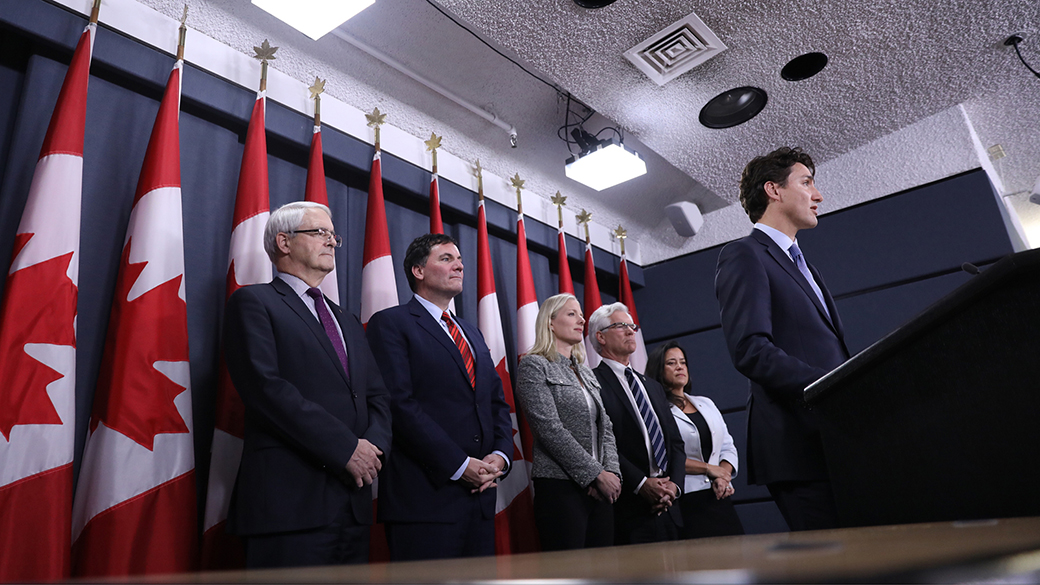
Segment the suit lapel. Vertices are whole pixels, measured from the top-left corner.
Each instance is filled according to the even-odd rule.
[[[438,343],[445,349],[455,362],[463,376],[468,382],[468,375],[461,354],[454,342],[451,338],[423,305],[413,297],[409,304],[410,311],[416,318],[419,325]],[[476,368],[476,355],[474,354],[475,359],[474,363]]]
[[[760,230],[756,229],[751,233],[766,249],[770,256],[793,278],[817,309],[823,319],[837,332],[828,311],[824,306],[808,281],[785,251],[780,248],[769,236]],[[814,269],[807,264],[810,271],[817,280],[817,285],[822,281]],[[823,286],[820,291],[823,292]]]
[[[325,351],[329,359],[333,360],[341,376],[349,386],[349,381],[336,352],[329,338],[320,322],[310,311],[289,284],[278,277],[272,280],[272,285],[282,297],[287,306],[300,318],[316,338]],[[348,365],[350,354],[348,351]]]
[[[614,393],[631,417],[641,420],[641,415],[635,412],[630,399],[628,390],[623,386],[612,369],[606,363],[601,361],[597,369],[602,368],[605,381],[603,385],[610,391]]]

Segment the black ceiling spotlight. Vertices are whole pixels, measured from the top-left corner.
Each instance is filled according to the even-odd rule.
[[[576,4],[584,8],[590,9],[594,9],[601,8],[613,3],[616,0],[573,0]]]
[[[744,123],[758,115],[765,106],[768,100],[766,92],[762,89],[755,87],[739,87],[722,93],[710,100],[701,110],[699,116],[700,123],[708,128],[719,129],[729,128]]]
[[[781,76],[784,80],[791,81],[799,81],[807,79],[814,76],[824,69],[828,62],[828,58],[824,53],[816,52],[811,52],[796,57],[787,63],[781,70]]]
[[[1018,46],[1025,40],[1021,34],[1012,34],[1002,43],[1006,46],[1013,46],[1020,60],[1027,69],[1040,79],[1040,73],[1028,64],[1023,57]]]

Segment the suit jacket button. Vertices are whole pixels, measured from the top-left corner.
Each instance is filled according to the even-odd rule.
[[[475,434],[473,438],[474,442],[479,443],[480,441],[479,436]]]

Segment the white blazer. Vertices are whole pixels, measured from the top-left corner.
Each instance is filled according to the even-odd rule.
[[[677,406],[671,405],[671,411],[684,442],[686,458],[705,462],[718,466],[722,460],[728,461],[734,468],[733,477],[738,473],[738,456],[736,448],[721,413],[712,400],[706,397],[687,395],[686,397],[703,416],[710,430],[713,450],[709,457],[705,458],[702,453],[699,433],[695,424]],[[706,474],[695,475],[687,474],[685,479],[684,494],[711,488],[711,481]]]

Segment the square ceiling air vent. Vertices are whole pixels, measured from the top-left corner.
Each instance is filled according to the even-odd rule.
[[[683,73],[713,57],[727,48],[721,41],[695,14],[691,14],[625,52],[625,56],[638,68],[659,85],[663,85]]]

